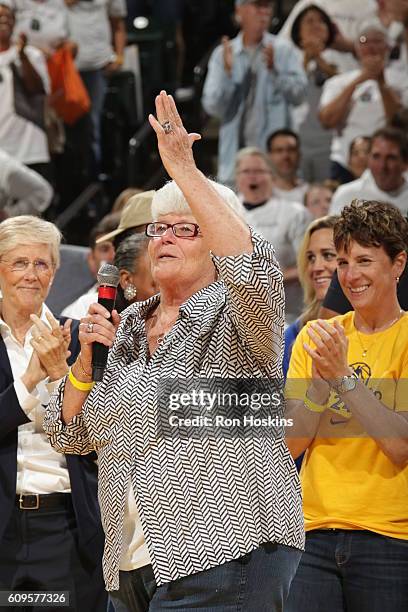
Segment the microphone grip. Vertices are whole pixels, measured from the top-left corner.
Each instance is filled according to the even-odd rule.
[[[92,348],[92,379],[97,382],[102,381],[108,357],[109,347],[99,342],[94,342]],[[98,303],[103,306],[111,313],[115,304],[115,299],[98,296]],[[113,320],[110,316],[109,321]],[[116,289],[115,291],[115,298],[116,296]]]

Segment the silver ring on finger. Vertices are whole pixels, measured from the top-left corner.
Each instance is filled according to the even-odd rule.
[[[173,132],[173,128],[171,122],[167,120],[161,124],[163,129],[165,133],[165,134],[169,134],[169,133]]]
[[[92,322],[88,322],[87,325],[86,331],[91,334],[93,333],[93,329],[94,325]]]

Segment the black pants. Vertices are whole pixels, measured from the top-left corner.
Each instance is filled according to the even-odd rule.
[[[47,611],[92,612],[107,612],[107,594],[104,587],[100,560],[96,563],[96,567],[89,568],[78,552],[78,538],[76,521],[71,501],[63,506],[54,509],[24,510],[15,507],[0,546],[0,590],[46,591],[69,591],[70,607],[46,607]],[[42,612],[45,608],[36,606],[16,607],[11,608],[0,606],[0,611]]]

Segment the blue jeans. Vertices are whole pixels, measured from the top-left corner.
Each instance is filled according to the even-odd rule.
[[[291,582],[295,574],[302,552],[297,549],[271,543],[267,543],[237,560],[226,563],[205,571],[190,575],[168,583],[156,588],[150,566],[128,572],[120,572],[120,589],[110,593],[116,612],[156,612],[166,610],[181,612],[196,610],[203,612],[279,612],[283,610]]]
[[[372,532],[360,530],[336,530],[316,530],[306,533],[306,548],[293,581],[285,608],[286,612],[408,612],[408,541],[382,536]]]
[[[102,153],[101,152],[101,119],[107,87],[106,78],[103,69],[99,69],[97,70],[93,70],[81,71],[80,74],[91,100],[91,106],[90,113],[92,125],[92,149],[98,174],[100,165]]]

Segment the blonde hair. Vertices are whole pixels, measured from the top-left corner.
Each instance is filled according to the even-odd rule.
[[[21,215],[6,219],[0,223],[0,258],[11,250],[21,245],[42,244],[46,244],[50,247],[52,263],[56,269],[60,264],[60,254],[59,249],[62,236],[60,231],[54,224],[34,216],[28,215]]]
[[[182,191],[174,181],[168,181],[161,189],[157,190],[153,197],[152,204],[152,216],[155,221],[159,216],[173,213],[180,214],[185,214],[194,215],[188,204]],[[235,193],[229,188],[210,179],[208,179],[215,190],[221,197],[240,217],[244,218],[244,212],[242,204]]]
[[[305,310],[301,314],[300,318],[303,326],[310,320],[317,318],[319,309],[321,305],[321,301],[316,299],[316,294],[307,271],[308,266],[307,253],[311,237],[314,232],[323,229],[333,229],[339,217],[334,216],[326,216],[316,219],[310,223],[306,230],[298,252],[297,263],[299,279],[303,289]]]

